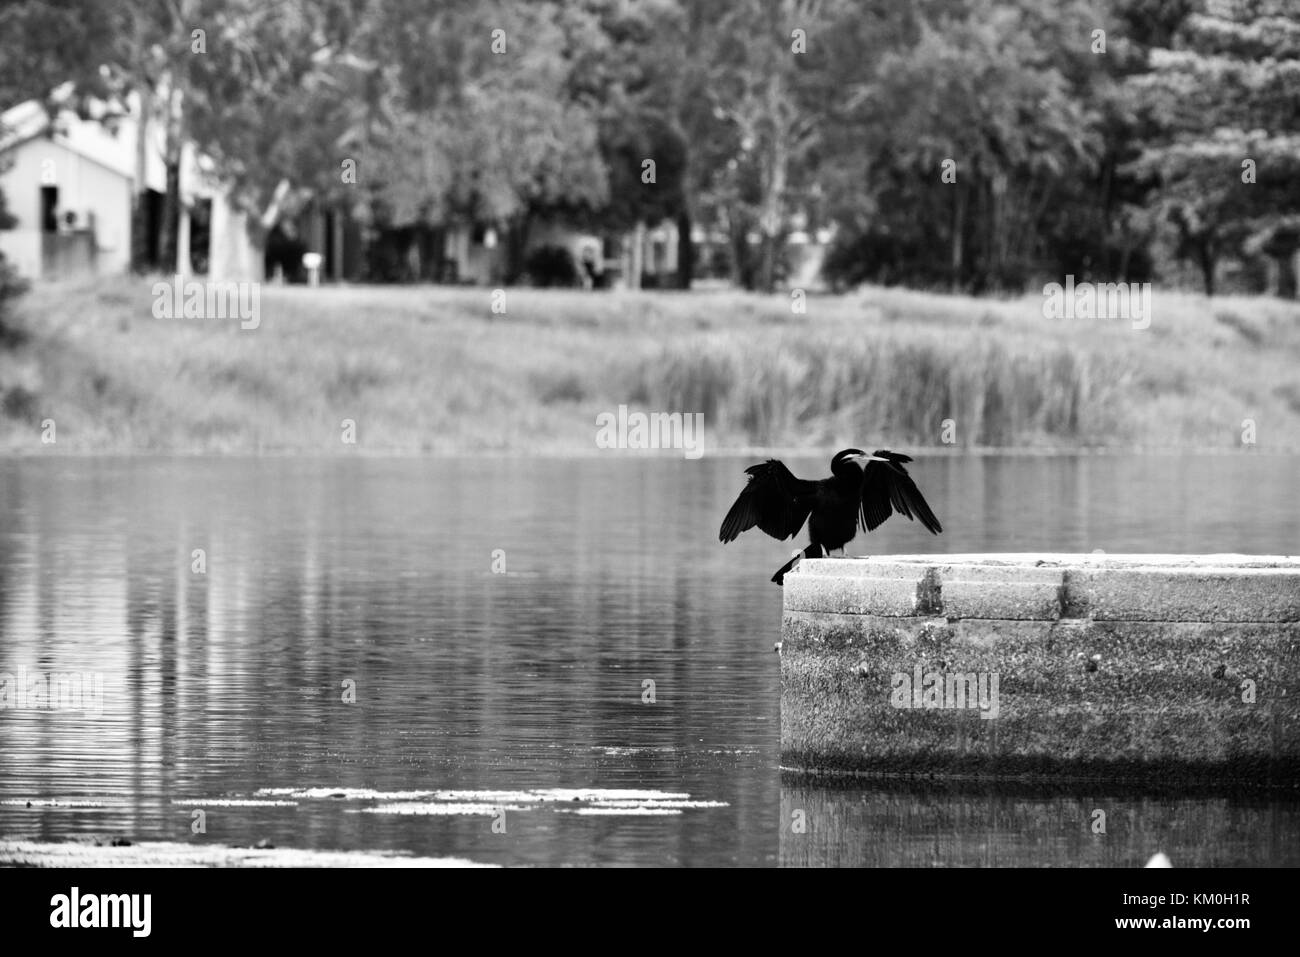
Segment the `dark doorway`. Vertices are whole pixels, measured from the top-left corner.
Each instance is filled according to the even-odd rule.
[[[190,210],[190,265],[193,272],[198,275],[207,275],[210,269],[211,247],[211,222],[212,200],[208,198],[201,198],[196,200]]]
[[[162,192],[149,189],[144,192],[144,217],[145,233],[143,247],[147,267],[155,270],[160,267],[161,237],[165,197]]]
[[[57,186],[41,186],[41,228],[43,232],[52,233],[59,231],[57,218],[59,190]]]

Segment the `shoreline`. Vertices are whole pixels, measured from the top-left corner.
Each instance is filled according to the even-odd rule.
[[[629,461],[668,460],[737,459],[762,456],[780,458],[823,457],[830,454],[831,446],[787,447],[758,447],[729,447],[706,451],[697,459],[685,459],[677,449],[641,450],[621,450],[578,447],[571,449],[545,448],[507,451],[498,449],[460,450],[447,452],[351,447],[344,451],[296,450],[227,451],[206,449],[170,450],[136,450],[108,447],[101,449],[0,448],[0,458],[31,460],[42,458],[66,460],[101,459],[272,459],[341,460],[345,459],[510,460],[525,454],[531,459],[576,460],[615,458]],[[1003,447],[987,446],[964,448],[914,445],[893,449],[920,458],[1005,457],[1009,458],[1100,457],[1140,455],[1167,457],[1225,457],[1242,455],[1283,458],[1300,455],[1300,444],[1268,447],[1176,446]]]

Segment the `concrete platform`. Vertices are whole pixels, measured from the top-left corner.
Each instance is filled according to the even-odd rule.
[[[1126,781],[1157,778],[1260,785],[1300,785],[1300,559],[1277,556],[991,554],[806,560],[786,578],[782,649],[782,766],[806,773],[1076,778]]]

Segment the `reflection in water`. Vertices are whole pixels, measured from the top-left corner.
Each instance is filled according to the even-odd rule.
[[[1141,867],[1156,853],[1165,853],[1176,867],[1293,866],[1300,864],[1300,803],[1262,794],[1145,794],[1090,785],[1051,790],[1040,787],[965,783],[958,785],[858,782],[851,786],[815,786],[793,779],[782,788],[781,866],[883,867],[992,866]]]
[[[104,679],[104,713],[15,709],[0,712],[0,834],[53,840],[88,833],[249,844],[266,837],[279,846],[397,849],[507,863],[888,863],[1032,863],[1035,802],[868,791],[846,804],[803,788],[798,799],[852,830],[820,852],[794,850],[786,833],[791,794],[777,774],[780,592],[766,578],[791,547],[760,537],[721,548],[716,525],[742,483],[746,460],[661,457],[513,462],[507,460],[37,459],[0,463],[0,672],[94,672]],[[872,551],[1294,551],[1300,520],[1291,497],[1295,458],[1241,457],[933,458],[915,469],[947,532],[936,539],[897,519],[857,546]],[[500,833],[487,815],[357,813],[346,801],[241,804],[263,788],[375,788],[379,791],[605,789],[688,794],[695,804],[670,814],[518,812]],[[1175,825],[1223,839],[1220,862],[1270,860],[1296,842],[1294,807],[1189,797],[1168,818],[1147,812],[1148,829]],[[1053,842],[1050,863],[1122,863],[1142,848],[1097,847],[1086,832]],[[1046,812],[1071,821],[1092,798],[1076,793]],[[205,835],[190,833],[195,801],[225,799],[208,807]],[[824,472],[820,456],[790,462],[797,472]],[[971,843],[983,841],[989,861],[974,861]],[[505,574],[492,573],[494,551],[504,552]]]

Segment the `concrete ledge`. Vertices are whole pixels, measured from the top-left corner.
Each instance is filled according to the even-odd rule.
[[[1300,560],[1280,557],[1171,556],[987,555],[805,560],[786,580],[782,649],[782,765],[807,772],[1021,776],[1048,775],[1126,780],[1161,775],[1187,779],[1264,784],[1300,782]]]
[[[785,606],[787,610],[899,616],[930,614],[952,617],[1041,620],[1056,618],[1090,618],[1100,620],[1233,621],[1300,621],[1300,559],[1279,556],[1039,555],[956,555],[952,556],[896,556],[884,559],[805,559],[786,579]]]

